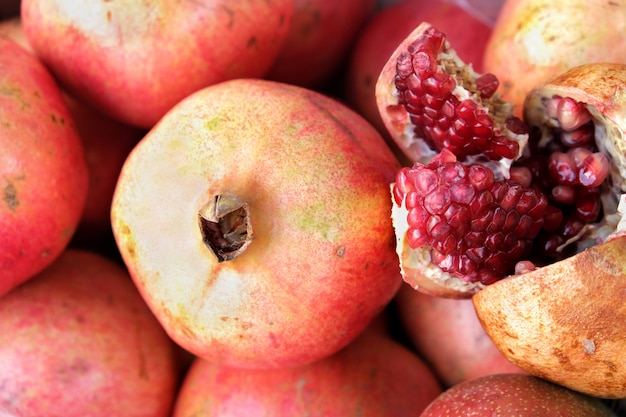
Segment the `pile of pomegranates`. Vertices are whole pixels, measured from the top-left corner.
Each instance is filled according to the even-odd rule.
[[[565,8],[544,0],[278,0],[169,2],[10,0],[0,5],[0,335],[0,416],[114,416],[399,416],[626,416],[626,141],[626,67],[620,30],[626,20],[626,7],[618,2],[573,1]],[[598,29],[589,24],[598,19],[609,23]]]

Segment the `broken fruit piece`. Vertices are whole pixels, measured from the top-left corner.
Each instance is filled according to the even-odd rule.
[[[491,74],[479,74],[457,56],[443,33],[425,21],[399,45],[381,72],[376,91],[380,113],[391,136],[414,165],[400,169],[392,188],[394,206],[392,212],[403,279],[414,288],[428,294],[453,298],[467,298],[489,285],[507,276],[527,272],[566,258],[603,239],[595,231],[602,228],[604,237],[616,227],[617,200],[623,191],[622,174],[615,167],[616,154],[624,154],[614,143],[622,144],[621,129],[603,134],[603,123],[596,124],[599,114],[585,99],[585,95],[554,94],[540,99],[540,106],[529,102],[528,124],[512,114],[512,105],[499,97],[497,78]],[[535,125],[539,115],[550,121],[551,134],[547,135]],[[624,81],[620,77],[610,76],[606,84]]]
[[[574,174],[572,188],[579,191],[565,218],[580,217],[586,211],[598,219],[592,222],[578,221],[579,227],[572,226],[572,241],[553,243],[566,247],[563,252],[574,255],[524,274],[504,279],[487,287],[472,298],[478,316],[494,343],[510,361],[529,372],[581,392],[604,398],[625,398],[626,393],[626,241],[624,230],[626,155],[624,108],[625,104],[626,64],[586,64],[570,70],[533,89],[525,101],[524,115],[538,146],[563,148],[558,139],[569,129],[583,128],[591,132],[594,141],[584,146],[585,151],[575,152],[566,170],[581,166],[577,182]],[[599,185],[593,185],[594,192],[585,191],[580,194],[582,180],[604,178]],[[577,110],[567,116],[559,115],[558,109],[563,102],[576,103]],[[563,120],[580,120],[563,128]],[[598,205],[602,210],[595,214]]]

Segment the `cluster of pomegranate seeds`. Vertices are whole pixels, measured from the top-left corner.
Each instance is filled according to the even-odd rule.
[[[457,161],[455,155],[446,148],[426,165],[417,163],[412,167],[405,167],[398,172],[394,189],[394,201],[400,205],[405,202],[409,227],[407,234],[409,245],[414,248],[429,246],[432,261],[445,271],[471,282],[492,283],[513,271],[518,260],[522,259],[530,253],[532,241],[538,234],[544,223],[544,216],[548,208],[548,201],[544,194],[511,180],[495,181],[492,170],[480,164],[467,165]]]
[[[433,149],[440,150],[446,148],[450,150],[461,160],[468,156],[481,154],[492,160],[498,160],[502,158],[513,159],[518,156],[519,144],[502,133],[488,113],[488,108],[476,104],[476,97],[460,99],[453,93],[458,82],[462,82],[462,76],[448,73],[436,59],[446,49],[445,36],[434,28],[430,28],[422,37],[409,46],[408,50],[398,58],[396,70],[395,84],[398,95],[398,102],[405,107],[410,115],[410,119],[415,128],[415,134],[425,140]],[[492,96],[498,85],[498,80],[491,74],[486,74],[476,79],[474,86],[481,100]],[[516,128],[523,124],[513,122],[506,125]]]
[[[589,111],[581,104],[571,99],[556,96],[544,102],[546,114],[554,120],[558,126],[553,133],[554,137],[547,148],[541,149],[536,146],[541,138],[531,135],[529,145],[532,151],[529,159],[516,162],[516,166],[528,166],[532,174],[532,186],[547,195],[549,202],[561,212],[561,217],[556,226],[543,231],[539,237],[534,250],[538,257],[546,257],[554,260],[567,256],[568,244],[575,242],[588,224],[598,221],[602,211],[601,188],[609,174],[610,160],[596,148],[594,134],[594,128]]]
[[[393,192],[396,204],[407,208],[408,244],[415,249],[427,246],[432,261],[444,271],[470,282],[479,282],[487,285],[511,274],[531,270],[539,264],[565,258],[586,231],[587,225],[598,221],[602,211],[601,190],[609,174],[610,162],[596,147],[592,117],[585,105],[570,98],[556,96],[544,101],[546,115],[555,122],[551,140],[529,134],[528,152],[519,160],[519,144],[502,133],[503,128],[515,134],[528,134],[528,129],[519,118],[513,117],[497,121],[492,111],[495,104],[481,101],[492,96],[498,87],[498,80],[491,74],[477,76],[471,85],[464,85],[476,74],[471,71],[467,73],[450,57],[444,34],[432,27],[398,57],[394,82],[400,103],[408,112],[416,135],[439,153],[427,164],[417,163],[398,172]],[[497,176],[491,169],[503,158],[514,160],[503,180],[500,166]]]

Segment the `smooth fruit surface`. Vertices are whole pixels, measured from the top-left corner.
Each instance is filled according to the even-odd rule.
[[[113,200],[112,223],[118,247],[143,296],[171,336],[186,349],[213,362],[246,367],[296,366],[319,359],[340,349],[361,332],[394,296],[401,282],[393,241],[390,213],[389,185],[398,164],[378,133],[358,115],[337,101],[303,88],[262,80],[239,79],[202,89],[175,107],[132,151],[123,168]],[[227,213],[222,221],[210,217],[223,211]]]
[[[521,369],[512,363],[500,352],[486,333],[477,317],[471,299],[451,299],[427,295],[404,284],[394,299],[403,333],[407,336],[412,346],[436,373],[446,388],[470,379],[485,375],[500,373],[525,373]]]
[[[620,2],[597,0],[577,0],[569,1],[567,7],[562,7],[562,3],[549,0],[507,0],[503,4],[486,47],[483,62],[484,70],[495,74],[501,80],[501,92],[503,97],[514,104],[516,114],[522,116],[525,98],[532,88],[548,79],[573,67],[590,62],[625,62],[626,50],[626,43],[621,35],[626,28],[626,5]]]
[[[457,417],[481,417],[485,416],[498,417],[516,416],[521,417],[547,417],[552,416],[575,417],[609,417],[613,415],[609,409],[597,399],[576,392],[529,375],[511,374],[496,374],[477,378],[458,384],[444,392],[430,404],[420,417],[438,417],[442,416]]]
[[[54,79],[45,67],[31,54],[17,44],[3,36],[0,40],[0,69],[3,75],[0,81],[0,237],[0,296],[47,267],[67,246],[75,231],[84,207],[88,185],[88,173],[82,145],[75,125]]]
[[[124,268],[108,259],[87,251],[67,249],[43,272],[0,299],[0,382],[0,414],[8,416],[34,417],[43,416],[92,416],[169,417],[178,381],[172,343],[142,300]]]
[[[200,359],[196,360],[183,382],[174,411],[173,417],[216,417],[257,415],[272,416],[306,416],[311,415],[338,417],[357,415],[362,417],[387,416],[418,416],[441,391],[439,384],[432,372],[416,355],[389,337],[371,330],[367,330],[344,349],[329,357],[305,366],[266,370],[253,370],[225,367]]]
[[[124,1],[84,1],[79,8],[72,0],[23,0],[21,14],[25,33],[33,48],[60,81],[68,93],[108,115],[138,127],[150,128],[175,104],[189,94],[203,87],[225,80],[244,77],[262,77],[268,71],[287,38],[293,11],[293,0],[261,1],[236,1],[173,2],[166,0],[148,2]]]

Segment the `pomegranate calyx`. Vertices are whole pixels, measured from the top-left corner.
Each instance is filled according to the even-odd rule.
[[[198,212],[199,224],[204,244],[214,253],[219,262],[231,260],[241,255],[252,242],[253,236],[250,218],[250,210],[248,204],[236,196],[229,194],[218,194],[209,200]]]

